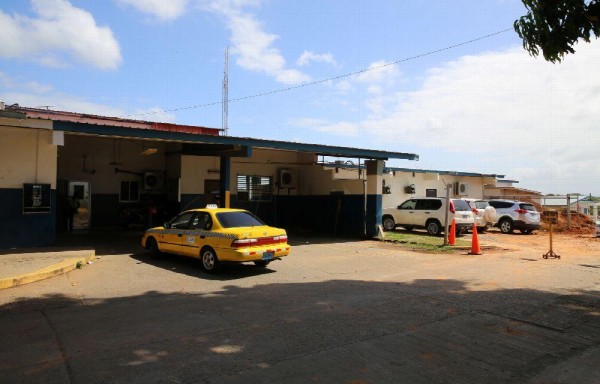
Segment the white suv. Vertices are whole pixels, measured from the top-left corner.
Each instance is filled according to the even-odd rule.
[[[540,220],[540,215],[536,210],[533,204],[525,202],[506,200],[489,200],[489,204],[496,209],[498,223],[495,225],[499,227],[502,233],[512,233],[514,229],[518,229],[524,234],[529,234],[541,227]]]
[[[478,232],[481,233],[494,226],[497,220],[496,217],[496,212],[495,208],[491,206],[487,200],[476,199],[470,198],[463,198],[470,206],[474,215],[475,223],[477,227]]]
[[[408,230],[415,228],[425,228],[429,234],[437,235],[444,231],[444,226],[446,207],[446,198],[412,198],[395,207],[383,209],[382,223],[385,230],[393,230],[395,227],[400,226]],[[462,233],[473,227],[474,223],[474,216],[468,204],[463,199],[450,199],[450,207],[448,219],[450,224],[454,218],[455,220],[457,233]]]

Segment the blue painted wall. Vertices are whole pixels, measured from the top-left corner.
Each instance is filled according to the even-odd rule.
[[[23,189],[0,189],[0,249],[48,246],[54,244],[56,231],[56,190],[51,190],[51,212],[43,214],[23,214]]]
[[[382,195],[368,195],[367,202],[367,237],[374,237],[377,233],[377,225],[380,225],[382,222],[382,205],[383,207],[382,199],[383,199]]]
[[[284,228],[290,232],[322,234],[328,235],[364,237],[363,225],[364,195],[333,195],[295,196],[274,196],[272,202],[255,202],[237,201],[237,195],[231,195],[231,206],[245,209],[253,213],[270,225]],[[375,236],[377,225],[381,223],[382,196],[370,195],[367,198],[367,236]]]

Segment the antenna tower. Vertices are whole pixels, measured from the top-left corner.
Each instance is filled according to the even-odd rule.
[[[223,133],[226,137],[228,134],[228,55],[229,48],[228,46],[225,53],[224,74],[223,84],[222,115],[222,125]]]

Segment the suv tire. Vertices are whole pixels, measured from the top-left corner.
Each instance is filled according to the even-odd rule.
[[[502,219],[501,219],[498,225],[502,233],[509,234],[511,234],[514,230],[514,225],[511,219],[504,218]]]
[[[427,223],[426,227],[427,231],[430,235],[434,235],[436,236],[440,234],[441,232],[441,224],[436,220],[431,220]]]
[[[387,215],[383,217],[382,222],[382,223],[384,230],[389,231],[394,230],[396,225],[395,226],[395,222],[392,216]]]

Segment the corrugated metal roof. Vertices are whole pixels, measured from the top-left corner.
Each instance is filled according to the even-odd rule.
[[[90,114],[86,114],[64,111],[49,110],[36,108],[16,107],[12,107],[11,110],[25,114],[28,118],[45,119],[57,122],[68,122],[108,126],[167,131],[192,133],[193,134],[219,135],[222,129],[177,124],[156,122],[114,117],[101,116]]]
[[[418,154],[398,152],[335,146],[282,141],[229,136],[220,136],[188,133],[184,132],[164,131],[117,126],[113,126],[64,121],[54,121],[54,130],[63,131],[73,133],[109,137],[134,138],[191,143],[238,145],[259,148],[273,149],[315,153],[315,154],[336,157],[344,157],[387,160],[394,159],[418,160]]]
[[[487,174],[476,173],[466,172],[452,171],[434,170],[416,169],[410,168],[385,167],[384,170],[385,173],[389,173],[390,171],[401,172],[427,173],[437,173],[443,175],[465,176],[468,177],[480,177],[503,178],[505,175]]]
[[[418,160],[418,155],[409,153],[314,144],[229,136],[220,136],[221,129],[165,123],[160,123],[145,121],[61,111],[22,107],[17,105],[12,107],[12,110],[24,113],[30,118],[48,119],[53,121],[54,130],[82,134],[111,137],[151,139],[178,142],[214,144],[239,145],[252,147],[316,153],[318,155],[386,160],[391,158],[398,159]]]

